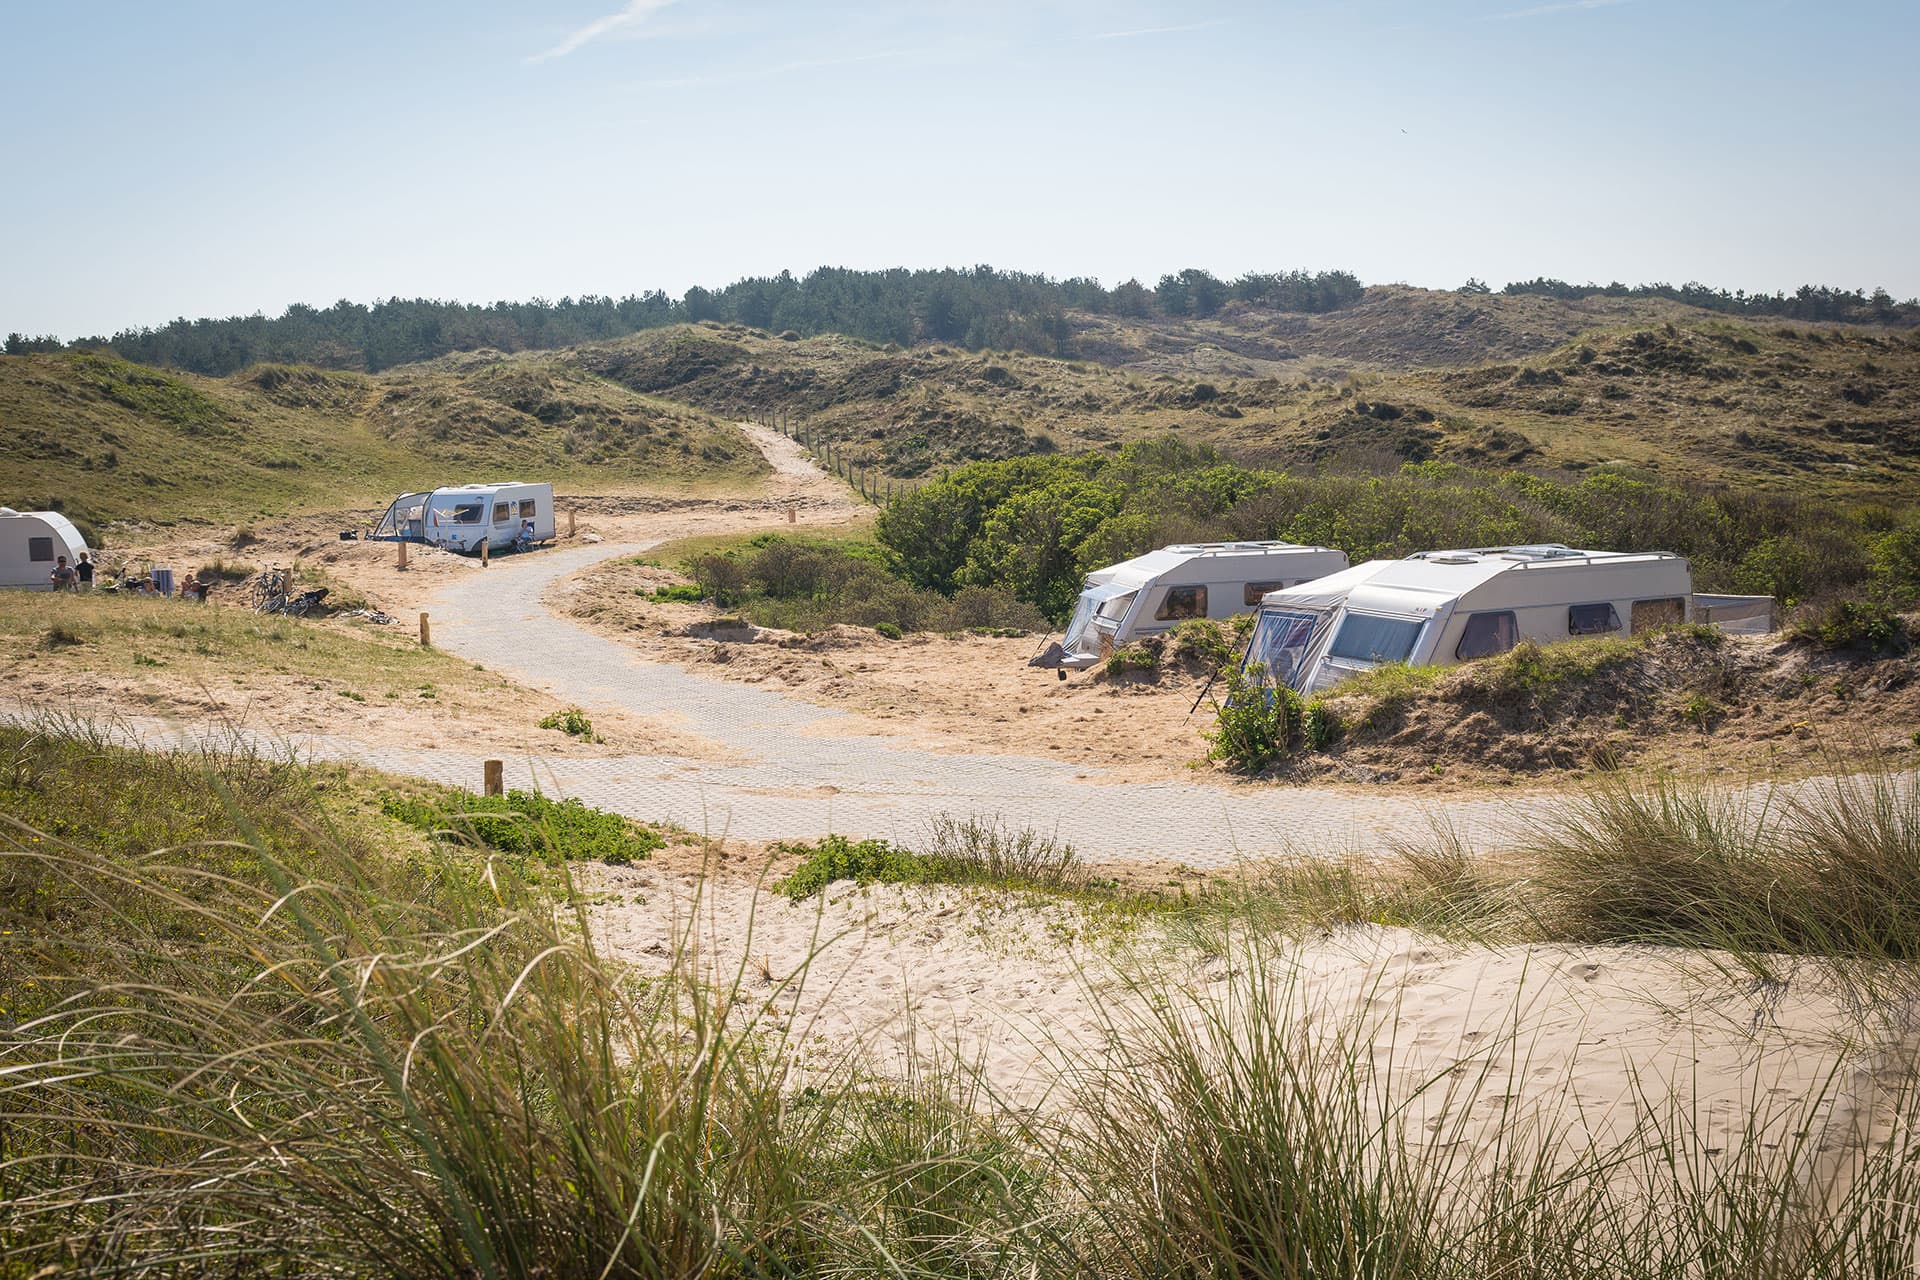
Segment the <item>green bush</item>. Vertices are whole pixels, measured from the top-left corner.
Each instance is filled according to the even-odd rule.
[[[1816,611],[1795,625],[1793,635],[1831,650],[1855,650],[1888,654],[1904,653],[1912,649],[1912,638],[1903,618],[1883,604],[1863,601],[1843,600]]]
[[[613,813],[586,806],[576,799],[554,800],[537,793],[509,789],[503,796],[483,797],[457,792],[445,806],[414,798],[387,795],[381,804],[385,814],[421,831],[453,833],[476,844],[524,859],[543,859],[550,854],[567,860],[595,861],[618,866],[646,858],[667,843],[658,831]]]
[[[1225,631],[1219,623],[1211,619],[1195,618],[1177,624],[1170,633],[1175,656],[1213,668],[1223,667],[1232,659],[1233,651]]]
[[[874,628],[875,632],[884,638],[892,640],[903,639],[904,633],[900,626],[890,621],[883,620],[875,624]]]
[[[1209,758],[1242,772],[1258,773],[1291,756],[1301,740],[1305,712],[1300,695],[1287,686],[1275,687],[1236,670],[1229,674],[1229,693],[1216,715],[1215,727],[1207,735],[1210,745]]]
[[[1132,643],[1116,647],[1110,654],[1105,662],[1104,671],[1111,676],[1119,676],[1134,672],[1150,672],[1158,669],[1159,661],[1158,652],[1140,643]]]
[[[707,598],[698,583],[671,584],[654,589],[649,597],[653,600],[659,602],[697,603]]]
[[[1314,698],[1306,703],[1302,715],[1302,734],[1307,745],[1315,751],[1324,751],[1339,739],[1343,730],[1337,714],[1323,698]]]
[[[539,728],[565,731],[568,735],[592,742],[597,741],[591,721],[580,708],[572,707],[549,714],[539,722]]]
[[[876,838],[855,842],[835,833],[813,843],[779,843],[774,846],[776,852],[802,855],[801,864],[773,886],[775,891],[796,900],[812,895],[834,881],[851,879],[861,883],[918,883],[926,879],[927,865],[919,855]]]

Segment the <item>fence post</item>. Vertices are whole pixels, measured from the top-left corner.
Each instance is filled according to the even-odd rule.
[[[576,514],[573,509],[569,509],[567,520],[567,536],[572,539],[575,535],[576,525]]]
[[[486,759],[483,764],[483,786],[485,796],[500,796],[503,792],[503,761],[496,759]]]
[[[480,548],[480,553],[481,567],[486,568],[489,562],[489,549],[490,537],[483,533]]]
[[[430,623],[428,612],[420,612],[419,617],[419,642],[422,648],[431,648]]]
[[[397,550],[397,557],[396,568],[402,570],[407,569],[407,544],[403,537],[396,542]]]

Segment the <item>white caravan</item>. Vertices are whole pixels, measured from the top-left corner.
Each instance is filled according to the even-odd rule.
[[[22,512],[0,506],[0,586],[24,587],[51,590],[51,576],[61,556],[65,557],[69,566],[77,565],[79,554],[89,549],[82,536],[67,518],[56,512]]]
[[[1547,544],[1428,552],[1400,560],[1371,561],[1323,579],[1264,597],[1247,656],[1248,673],[1308,693],[1324,690],[1357,673],[1382,664],[1449,665],[1505,652],[1524,639],[1545,643],[1581,636],[1640,633],[1654,627],[1697,619],[1735,630],[1770,630],[1771,597],[1692,597],[1690,567],[1684,558],[1665,552],[1629,553],[1587,551]]]
[[[1335,573],[1349,565],[1345,552],[1270,540],[1174,545],[1089,573],[1063,640],[1032,661],[1031,665],[1077,671],[1098,664],[1116,646],[1136,638],[1168,630],[1184,620],[1196,618],[1222,619],[1252,611],[1268,593]]]
[[[392,503],[372,535],[373,539],[423,542],[455,552],[478,553],[483,540],[491,550],[509,547],[518,540],[525,522],[534,522],[530,542],[547,542],[555,537],[555,512],[552,485],[544,483],[503,482],[449,487],[402,495]]]

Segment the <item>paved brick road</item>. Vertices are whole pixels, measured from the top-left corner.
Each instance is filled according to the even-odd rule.
[[[685,719],[683,728],[729,747],[741,763],[711,763],[663,756],[513,761],[514,775],[635,816],[676,821],[697,830],[759,838],[812,836],[831,831],[914,842],[936,814],[981,814],[1059,834],[1094,858],[1161,857],[1200,866],[1221,866],[1240,854],[1377,848],[1391,837],[1424,837],[1441,817],[1490,842],[1542,812],[1542,798],[1416,801],[1389,791],[1222,785],[1206,782],[1109,783],[1078,778],[1087,767],[1025,756],[934,753],[897,737],[807,732],[848,715],[763,689],[698,677],[674,666],[653,663],[548,611],[540,597],[554,581],[607,557],[637,553],[641,546],[596,545],[504,560],[449,589],[433,607],[436,644],[588,709],[618,706],[640,713],[672,712]],[[471,783],[479,771],[472,757],[356,750],[350,743],[313,741],[321,755],[351,754],[383,768]]]

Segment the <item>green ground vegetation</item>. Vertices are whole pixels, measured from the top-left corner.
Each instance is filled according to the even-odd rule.
[[[689,540],[649,554],[648,562],[665,563],[676,552],[678,566],[692,578],[692,592],[673,586],[654,591],[654,599],[702,598],[760,625],[809,633],[840,623],[888,630],[949,632],[986,628],[999,632],[1032,630],[1046,625],[1038,612],[1006,591],[993,587],[962,588],[949,594],[914,583],[889,550],[865,537],[830,538],[805,535],[759,534],[754,536]]]
[[[506,682],[440,650],[422,647],[404,631],[315,619],[299,619],[154,597],[120,596],[96,591],[83,595],[13,592],[0,595],[0,647],[15,677],[43,676],[82,702],[92,678],[157,680],[189,694],[200,687],[268,687],[287,680],[306,681],[318,688],[351,692],[364,700],[413,704],[420,698],[434,699],[443,707],[470,702],[479,705]]]

